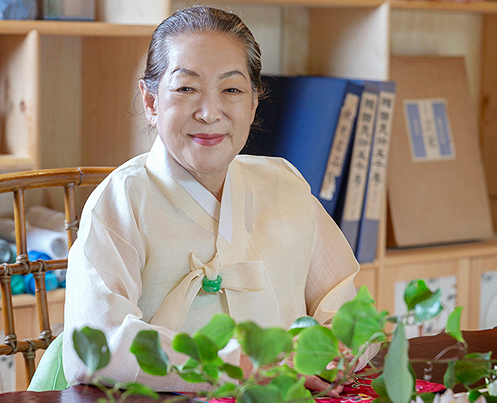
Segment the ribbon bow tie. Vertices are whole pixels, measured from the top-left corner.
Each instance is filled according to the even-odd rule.
[[[195,253],[191,253],[190,258],[190,273],[185,276],[178,286],[171,291],[166,297],[157,311],[149,323],[164,326],[174,331],[179,330],[194,299],[203,285],[207,292],[215,292],[220,290],[221,288],[239,292],[247,292],[258,291],[266,289],[265,272],[263,263],[259,261],[251,262],[241,262],[230,265],[221,265],[217,252],[211,261],[205,264],[199,260]]]

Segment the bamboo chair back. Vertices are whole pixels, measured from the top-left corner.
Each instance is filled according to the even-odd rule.
[[[17,257],[15,263],[0,265],[0,287],[5,336],[4,342],[0,344],[0,355],[23,353],[25,361],[26,375],[29,384],[35,371],[35,359],[36,351],[40,349],[46,349],[54,337],[51,330],[48,312],[47,292],[45,286],[45,274],[47,270],[58,270],[67,268],[67,259],[29,261],[27,253],[25,207],[25,191],[31,189],[63,187],[68,246],[71,247],[77,236],[78,222],[75,210],[75,187],[80,186],[97,185],[115,168],[105,167],[83,167],[79,168],[46,169],[5,174],[0,174],[0,193],[12,192],[14,201],[15,239],[16,237]],[[35,288],[36,302],[40,331],[39,335],[27,340],[18,340],[14,324],[14,315],[11,288],[11,276],[15,274],[27,274],[32,272],[35,280]]]

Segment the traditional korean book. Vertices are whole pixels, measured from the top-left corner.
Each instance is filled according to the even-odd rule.
[[[382,211],[382,204],[385,193],[385,188],[389,149],[394,111],[396,85],[394,81],[379,82],[379,93],[375,127],[373,136],[371,153],[362,214],[360,221],[356,255],[357,259],[361,263],[373,262],[376,256],[380,218]]]
[[[375,126],[379,89],[379,83],[373,82],[365,82],[364,89],[362,93],[358,114],[353,145],[345,191],[341,199],[340,205],[335,218],[355,254],[357,248],[357,243],[359,232],[360,221],[362,214],[365,191],[369,166],[372,140]]]
[[[387,233],[387,246],[406,247],[484,239],[492,237],[492,218],[483,162],[481,157],[480,142],[475,109],[471,99],[464,57],[455,56],[395,56],[391,58],[390,71],[391,79],[397,82],[396,104],[392,129],[391,151],[388,167],[388,203],[392,230]]]
[[[247,153],[282,157],[290,161],[299,170],[310,185],[312,193],[319,199],[330,215],[334,214],[340,185],[357,109],[363,86],[347,79],[332,77],[301,76],[297,77],[263,77],[270,94],[261,102],[258,111],[258,119],[262,122],[260,126],[253,130],[247,146],[243,151]]]

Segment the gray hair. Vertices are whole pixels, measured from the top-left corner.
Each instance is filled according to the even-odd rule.
[[[217,32],[231,35],[241,40],[245,46],[247,57],[247,66],[251,82],[253,94],[258,97],[263,94],[263,86],[261,82],[261,53],[259,45],[246,25],[236,14],[211,7],[198,5],[178,10],[169,17],[162,21],[153,34],[148,51],[146,68],[142,79],[145,83],[147,91],[157,95],[159,83],[168,65],[169,50],[168,46],[170,39],[185,34],[200,32]]]

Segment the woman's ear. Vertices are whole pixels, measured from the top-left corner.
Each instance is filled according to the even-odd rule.
[[[152,93],[148,91],[144,80],[140,80],[139,85],[142,97],[143,104],[146,117],[148,121],[153,127],[157,127],[157,119],[156,100],[156,96]]]

